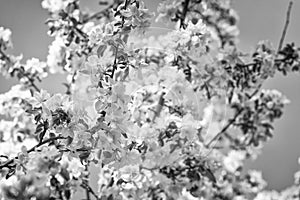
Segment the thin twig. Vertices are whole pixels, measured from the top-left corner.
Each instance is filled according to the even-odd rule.
[[[80,186],[85,189],[86,189],[86,192],[88,192],[94,196],[96,200],[99,200],[99,198],[97,194],[95,193],[91,187],[92,186],[90,186],[85,182],[83,182]]]
[[[285,25],[283,30],[279,45],[278,49],[278,53],[280,51],[283,45],[283,44],[286,34],[290,20],[291,11],[293,3],[293,1],[290,1],[289,4],[287,12]]]
[[[215,137],[213,137],[213,139],[209,141],[207,145],[206,143],[206,147],[211,147],[211,145],[214,141],[218,141],[222,134],[224,134],[230,126],[234,124],[236,121],[236,120],[244,110],[245,109],[241,108],[235,113],[234,117],[230,120],[229,121]],[[253,98],[259,91],[261,87],[261,85],[250,95],[248,96],[249,100]]]
[[[215,135],[211,141],[210,139],[210,142],[205,146],[210,147],[213,142],[218,140],[222,134],[226,132],[229,127],[235,122],[238,116],[242,113],[243,109],[239,109],[238,112],[236,112],[235,116],[230,120],[229,121],[216,136]]]
[[[99,12],[93,14],[84,20],[83,19],[83,24],[84,24],[94,19],[100,18],[102,14],[103,16],[104,12],[108,9],[104,9],[106,10],[103,10]]]
[[[113,66],[112,72],[110,76],[112,79],[113,79],[115,72],[117,68],[117,64],[118,50],[119,46],[117,45],[115,48],[115,56]]]
[[[85,166],[85,174],[86,172],[85,177],[84,184],[86,184],[86,186],[89,186],[89,175],[88,162]],[[90,197],[90,192],[89,187],[84,188],[86,189],[86,199],[88,200],[92,199]]]

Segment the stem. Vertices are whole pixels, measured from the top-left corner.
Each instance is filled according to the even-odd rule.
[[[85,176],[85,180],[84,181],[87,186],[89,185],[89,175],[88,166],[88,162],[85,167],[85,171],[86,175]],[[90,200],[90,194],[89,187],[86,187],[86,199],[89,200]]]
[[[206,91],[208,100],[212,99],[211,98],[211,95],[209,90],[207,82],[205,82],[204,85],[204,87]]]
[[[101,11],[95,13],[90,16],[84,20],[83,19],[83,24],[84,24],[94,19],[98,19],[99,18],[103,15],[104,15],[105,11],[106,11],[112,7],[111,5],[109,8],[108,6],[108,8]]]
[[[150,168],[140,165],[139,167],[141,171],[141,169],[143,169],[153,172],[156,170],[160,169],[161,168],[157,166]]]
[[[233,119],[229,120],[229,122],[225,125],[227,126],[223,127],[221,131],[207,144],[205,145],[208,147],[210,147],[213,142],[219,139],[222,134],[224,134],[231,125],[234,124],[234,123],[239,115],[242,113],[243,109],[239,109],[237,113],[236,111],[235,117],[234,115]]]
[[[85,183],[82,183],[80,186],[85,189],[86,189],[86,192],[91,193],[87,195],[89,195],[89,199],[90,198],[90,194],[91,194],[93,195],[96,200],[99,200],[99,197],[97,195],[90,186]]]
[[[245,109],[241,108],[236,112],[236,113],[232,119],[230,120],[229,121],[215,137],[209,142],[204,146],[208,147],[212,146],[211,145],[214,141],[219,139],[222,134],[226,133],[227,129],[232,125],[234,124],[236,120],[243,111]],[[261,85],[248,97],[249,99],[249,100],[257,94],[261,87]]]
[[[57,137],[50,138],[43,141],[39,143],[33,147],[31,149],[27,150],[27,154],[28,153],[35,151],[35,149],[43,145],[59,139],[66,139],[66,138],[61,136],[57,136]],[[15,159],[18,159],[18,156],[15,156],[17,157],[11,159],[4,163],[5,164],[0,165],[0,169],[5,168],[5,167],[10,168],[10,166],[9,165],[13,163]]]
[[[86,190],[86,194],[87,200],[90,200],[91,199],[90,194],[91,194],[96,198],[94,199],[99,200],[99,197],[98,196],[89,185],[88,174],[85,178],[87,179],[85,181],[84,179],[80,186]],[[88,172],[88,165],[86,165],[85,171]]]
[[[286,16],[286,20],[284,28],[282,34],[279,45],[278,49],[278,53],[280,51],[283,45],[283,44],[286,34],[290,20],[291,10],[293,5],[293,1],[290,1],[289,4]]]

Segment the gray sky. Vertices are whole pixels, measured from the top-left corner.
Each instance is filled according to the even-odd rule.
[[[284,77],[280,74],[266,83],[265,87],[277,89],[282,92],[291,100],[291,104],[287,106],[283,117],[275,123],[275,136],[265,147],[261,156],[253,163],[249,163],[247,167],[262,170],[264,178],[269,182],[269,189],[282,189],[292,184],[294,172],[300,168],[297,164],[298,157],[300,156],[300,137],[298,124],[300,123],[300,74]],[[45,60],[51,40],[46,34],[47,28],[44,23],[47,18],[47,12],[41,9],[40,0],[0,0],[0,25],[11,29],[13,33],[13,40],[14,48],[13,53],[18,54],[23,53],[25,58],[36,57]],[[234,5],[240,17],[240,21],[239,26],[241,31],[239,47],[245,51],[252,50],[258,41],[268,39],[277,47],[284,23],[288,4],[288,0],[234,0]],[[299,24],[300,18],[300,1],[295,1],[290,25],[286,39],[286,42],[294,41],[300,47],[300,28]],[[64,91],[64,87],[60,83],[61,77],[49,77],[41,86],[47,89],[51,92],[59,92]],[[14,82],[0,77],[0,92],[7,91]],[[84,5],[93,5],[92,8],[96,11],[98,0],[82,0]],[[146,4],[152,11],[160,0],[146,0]],[[53,80],[57,81],[54,85]],[[164,24],[158,24],[160,27]]]

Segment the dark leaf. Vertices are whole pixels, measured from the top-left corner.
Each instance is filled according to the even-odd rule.
[[[14,175],[15,173],[15,168],[11,168],[7,174],[6,175],[6,179],[7,179]]]
[[[34,117],[34,119],[37,123],[38,122],[39,122],[41,118],[41,114],[40,113],[38,114]]]
[[[107,1],[99,1],[99,5],[101,6],[105,6],[109,4],[108,3]]]
[[[84,161],[89,157],[90,153],[89,151],[85,151],[87,152],[83,152],[79,154],[79,157],[82,164],[82,161]]]
[[[123,184],[121,183],[126,183],[128,182],[124,181],[122,178],[118,180],[116,184],[119,185]]]
[[[66,168],[62,168],[60,172],[60,174],[66,181],[70,180],[70,176],[69,173]]]
[[[103,151],[103,156],[106,158],[110,158],[114,155],[108,151]]]
[[[99,58],[103,56],[104,52],[107,48],[107,45],[100,45],[97,50],[97,54]]]
[[[199,174],[195,171],[188,171],[187,173],[187,177],[192,181],[199,181],[200,179],[200,178]]]
[[[71,191],[69,190],[65,190],[64,192],[66,199],[68,199],[69,200],[71,196]]]
[[[107,199],[108,200],[113,200],[114,199],[112,194],[110,194]]]
[[[210,169],[209,168],[201,167],[201,170],[200,171],[201,175],[206,177],[211,181],[214,183],[216,183],[216,179],[214,175]]]
[[[36,128],[35,134],[40,134],[44,129],[44,125],[42,124],[38,124]]]

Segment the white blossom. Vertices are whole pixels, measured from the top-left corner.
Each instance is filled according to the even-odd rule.
[[[245,152],[241,151],[231,150],[226,157],[225,157],[223,162],[224,166],[229,172],[234,173],[238,170],[238,168],[242,166],[243,164],[243,162],[246,157],[246,156]]]
[[[0,45],[3,42],[6,48],[7,47],[12,47],[11,35],[12,33],[10,29],[5,29],[4,27],[0,27]]]

